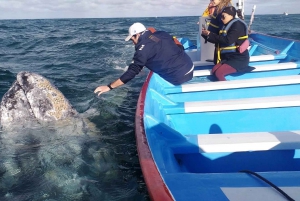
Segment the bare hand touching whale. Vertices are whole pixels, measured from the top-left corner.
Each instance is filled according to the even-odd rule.
[[[103,85],[105,86],[100,86],[95,89],[94,92],[95,93],[99,96],[101,94],[109,91],[120,86],[124,84],[120,79],[119,79],[115,81],[110,84],[106,85],[108,86]]]

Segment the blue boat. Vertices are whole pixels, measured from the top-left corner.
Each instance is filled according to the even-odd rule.
[[[142,88],[138,101],[135,120],[135,126],[138,154],[142,170],[151,200],[160,201],[174,200],[179,201],[261,201],[300,200],[300,53],[300,41],[275,37],[253,32],[248,36],[251,44],[249,51],[251,58],[250,66],[254,66],[256,70],[245,74],[233,74],[226,77],[227,81],[214,81],[210,77],[210,71],[214,64],[202,56],[201,47],[187,50],[195,65],[194,79],[179,86],[175,86],[165,81],[156,74],[150,72]]]

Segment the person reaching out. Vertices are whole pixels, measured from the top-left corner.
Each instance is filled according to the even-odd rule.
[[[193,75],[194,68],[193,63],[191,59],[185,52],[185,51],[177,47],[173,40],[172,36],[166,32],[162,31],[156,31],[153,33],[145,28],[143,24],[139,23],[135,23],[129,27],[129,34],[126,38],[125,41],[131,40],[135,46],[135,51],[132,62],[129,66],[126,72],[118,79],[114,81],[107,85],[103,85],[96,88],[93,92],[99,95],[103,93],[107,92],[126,83],[135,77],[143,68],[145,66],[152,71],[156,73],[165,80],[169,82],[174,85],[179,85],[192,79]]]

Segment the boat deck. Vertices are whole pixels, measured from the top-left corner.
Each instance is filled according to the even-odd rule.
[[[163,176],[170,189],[177,189],[173,191],[173,195],[178,201],[195,200],[206,200],[211,201],[216,200],[245,201],[284,201],[288,200],[267,184],[253,176],[243,173],[207,174],[184,173],[180,174],[169,173]],[[291,198],[300,198],[300,189],[299,185],[300,175],[300,171],[296,172],[281,172],[281,175],[269,173],[261,173],[261,175],[274,183],[279,184],[281,189],[285,191]],[[187,195],[190,197],[187,199]],[[284,177],[283,181],[282,175]]]
[[[276,38],[276,48],[271,45],[272,41],[266,42],[264,36],[254,36],[252,41],[250,65],[256,68],[253,72],[242,74],[237,73],[225,77],[228,81],[216,82],[209,72],[213,65],[208,63],[194,62],[195,68],[194,79],[180,86],[175,86],[165,81],[156,74],[153,74],[148,85],[145,101],[143,120],[147,140],[154,160],[159,172],[173,199],[178,201],[195,200],[224,200],[239,201],[257,200],[274,201],[287,199],[268,184],[254,176],[240,171],[245,170],[256,172],[282,189],[290,196],[294,198],[300,198],[300,74],[300,61],[297,57],[300,49],[300,43]]]

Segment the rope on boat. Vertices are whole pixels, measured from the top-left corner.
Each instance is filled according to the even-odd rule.
[[[296,201],[288,195],[281,189],[277,186],[265,178],[258,174],[254,172],[247,170],[242,170],[238,172],[246,173],[254,175],[264,181],[271,186],[281,193],[284,197],[286,197],[288,201]]]

